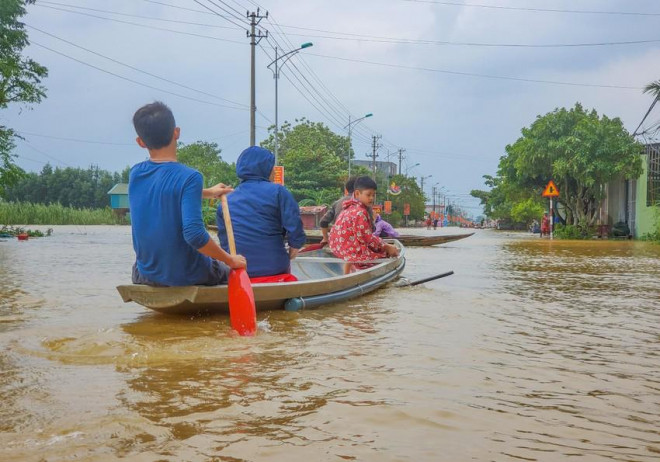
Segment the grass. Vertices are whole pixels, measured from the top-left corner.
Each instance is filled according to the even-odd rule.
[[[112,209],[108,207],[101,209],[80,209],[65,207],[58,203],[46,205],[23,202],[0,202],[0,225],[10,225],[14,224],[27,225],[102,225],[129,224],[128,218],[118,216]]]

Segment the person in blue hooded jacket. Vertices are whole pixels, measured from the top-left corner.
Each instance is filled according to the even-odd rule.
[[[236,173],[241,182],[227,198],[237,252],[245,257],[249,263],[247,269],[248,275],[252,278],[290,273],[290,260],[294,258],[306,240],[298,205],[290,192],[283,186],[272,182],[275,160],[274,155],[268,150],[255,145],[244,150],[240,155],[236,164]],[[217,213],[218,238],[222,247],[228,250],[228,244],[222,209],[219,206]],[[288,242],[288,251],[284,245]]]

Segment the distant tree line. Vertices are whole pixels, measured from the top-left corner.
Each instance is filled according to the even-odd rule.
[[[128,181],[129,168],[124,169],[121,173],[103,170],[96,166],[91,166],[87,169],[79,168],[53,168],[50,164],[46,164],[40,173],[27,173],[14,185],[7,188],[4,195],[6,200],[10,202],[27,202],[37,204],[54,204],[58,203],[66,207],[79,208],[104,208],[109,206],[109,197],[107,193],[115,184]]]

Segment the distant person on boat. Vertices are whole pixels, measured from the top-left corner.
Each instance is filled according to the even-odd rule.
[[[436,230],[437,228],[438,223],[438,219],[437,217],[433,219],[433,230]]]
[[[236,173],[241,182],[227,198],[237,251],[246,256],[250,264],[247,271],[251,278],[278,277],[274,279],[265,279],[257,282],[284,282],[296,280],[290,273],[290,261],[295,258],[306,239],[298,205],[290,192],[283,186],[272,182],[274,175],[275,156],[268,150],[254,145],[244,150],[240,155],[236,164]],[[222,209],[218,207],[217,214],[218,237],[223,248],[228,250],[228,244]]]
[[[432,219],[430,215],[426,220],[427,231],[428,230],[430,230],[432,223]]]
[[[129,197],[131,216],[133,246],[136,254],[136,261],[133,267],[132,276],[133,283],[158,286],[214,285],[226,283],[229,268],[246,268],[246,260],[242,255],[232,256],[219,247],[208,235],[202,217],[202,198],[216,198],[233,190],[222,183],[203,190],[203,176],[197,171],[177,162],[177,143],[180,133],[171,110],[160,101],[143,106],[135,113],[133,119],[138,145],[148,150],[150,159],[132,166],[129,178]]]
[[[375,229],[373,233],[375,236],[383,238],[394,238],[399,237],[400,234],[393,228],[391,224],[381,218],[380,214],[376,214],[375,220]]]
[[[331,230],[329,237],[329,246],[335,256],[351,263],[372,260],[389,256],[397,256],[399,252],[394,245],[385,243],[382,239],[373,234],[369,218],[370,213],[369,209],[373,204],[377,187],[375,181],[366,175],[356,178],[354,189],[354,197],[344,202],[342,211]]]

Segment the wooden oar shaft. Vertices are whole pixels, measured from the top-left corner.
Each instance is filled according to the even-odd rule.
[[[226,195],[221,195],[221,202],[223,215],[229,247],[231,256],[235,256],[237,254],[236,249],[234,237],[232,224],[229,211]]]

